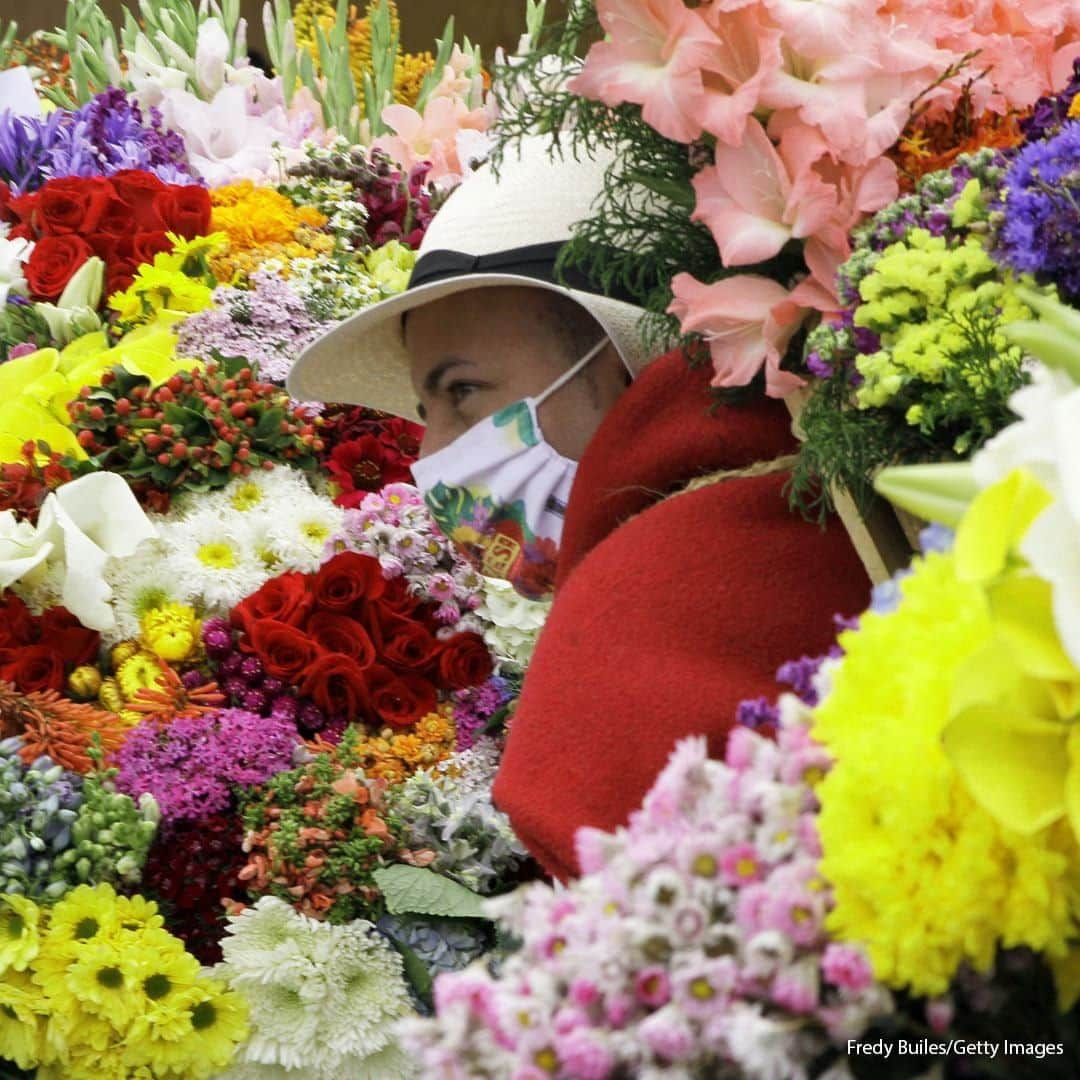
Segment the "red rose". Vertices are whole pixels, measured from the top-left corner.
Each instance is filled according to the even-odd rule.
[[[209,234],[211,226],[211,202],[207,188],[195,184],[186,186],[178,185],[169,185],[154,197],[153,207],[160,217],[165,229],[188,239]]]
[[[302,630],[284,623],[269,619],[255,622],[250,632],[250,642],[268,674],[287,683],[295,681],[313,663],[320,653],[318,646]]]
[[[61,691],[64,687],[65,667],[63,657],[46,644],[38,644],[0,650],[0,678],[13,684],[22,693],[47,690]]]
[[[378,561],[372,557],[348,551],[339,554],[323,564],[315,576],[313,585],[317,604],[320,608],[341,612],[347,612],[360,606],[363,602],[378,599],[385,591],[385,584]]]
[[[464,632],[453,636],[444,643],[438,661],[438,673],[442,688],[450,690],[461,690],[480,685],[489,679],[493,670],[491,655],[481,636],[471,632]]]
[[[437,661],[442,645],[421,623],[397,616],[382,622],[384,638],[380,654],[382,659],[393,668],[408,671],[425,671]]]
[[[368,689],[366,673],[353,657],[342,653],[324,653],[307,668],[300,686],[301,694],[311,698],[329,717],[343,716],[349,720],[356,719],[366,713],[368,708]]]
[[[380,722],[398,727],[407,727],[435,709],[437,700],[435,688],[428,680],[416,675],[396,675],[387,668],[375,668],[370,675],[370,688],[371,708]]]
[[[166,226],[155,204],[156,197],[166,189],[167,185],[151,172],[133,169],[117,172],[110,178],[118,195],[130,208],[131,227],[138,231],[164,232]]]
[[[100,635],[96,631],[85,628],[72,613],[62,606],[49,608],[42,616],[40,622],[42,640],[58,653],[67,664],[76,665],[90,663],[96,657],[100,643]]]
[[[75,272],[94,252],[81,237],[71,235],[45,237],[37,242],[27,263],[24,273],[34,298],[49,301],[57,299]]]
[[[37,201],[31,220],[41,236],[56,236],[72,234],[83,235],[103,230],[101,221],[122,211],[123,205],[109,180],[101,177],[80,178],[71,177],[47,181],[37,192]]]
[[[389,611],[405,617],[413,616],[423,605],[408,589],[408,581],[402,576],[386,581],[384,591],[379,602],[381,607]]]
[[[307,631],[320,647],[328,652],[345,654],[354,660],[362,670],[370,667],[376,656],[375,648],[364,626],[358,621],[349,617],[329,612],[317,612],[308,622]]]
[[[0,604],[0,647],[8,648],[35,643],[40,640],[41,633],[39,624],[20,597],[8,593]]]
[[[233,626],[251,635],[254,626],[260,621],[271,620],[292,626],[303,627],[314,605],[314,597],[308,576],[297,571],[288,571],[267,582],[233,609],[231,619]]]

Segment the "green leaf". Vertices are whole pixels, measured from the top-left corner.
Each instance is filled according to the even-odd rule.
[[[375,870],[373,877],[376,884],[382,892],[389,912],[393,914],[413,913],[447,917],[486,918],[480,896],[467,888],[429,869],[397,864]]]
[[[261,415],[253,430],[253,439],[258,440],[268,440],[280,433],[280,426],[285,416],[284,410],[280,407],[269,409]]]
[[[430,971],[416,953],[406,945],[396,940],[391,938],[392,943],[402,957],[404,970],[407,979],[417,996],[429,1007],[433,1007],[433,979]]]

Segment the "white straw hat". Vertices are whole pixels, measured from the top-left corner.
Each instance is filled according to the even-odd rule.
[[[637,375],[650,358],[643,348],[639,324],[645,310],[635,304],[605,296],[582,275],[570,271],[563,275],[572,288],[557,281],[552,268],[560,247],[571,237],[572,226],[587,216],[602,188],[604,171],[613,158],[612,152],[553,154],[550,137],[526,137],[505,155],[497,179],[489,163],[465,179],[435,216],[423,239],[407,291],[363,310],[340,323],[302,352],[287,378],[288,391],[295,399],[361,404],[416,420],[416,403],[402,331],[402,314],[432,301],[467,290],[497,286],[530,286],[561,293],[583,306],[605,330],[631,374]]]

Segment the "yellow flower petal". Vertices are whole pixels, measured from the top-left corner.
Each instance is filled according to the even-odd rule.
[[[25,392],[34,383],[57,369],[60,355],[56,349],[49,348],[39,350],[21,357],[7,361],[0,366],[0,401],[10,400]]]
[[[1065,725],[1037,718],[1010,708],[980,704],[964,710],[949,723],[942,733],[943,746],[976,801],[1005,826],[1023,834],[1032,834],[1061,818],[1066,813],[1065,784],[1069,766],[1065,750],[1067,730]]]
[[[1009,554],[1042,510],[1053,501],[1049,492],[1026,470],[1016,469],[998,483],[980,493],[972,503],[957,530],[954,552],[958,578],[963,581],[984,582],[1004,571]]]
[[[1075,834],[1080,840],[1080,725],[1074,724],[1069,727],[1067,741],[1068,773],[1065,781],[1064,794],[1067,816]]]
[[[1080,673],[1064,651],[1055,627],[1052,604],[1052,589],[1049,583],[1033,575],[1012,574],[988,587],[988,598],[996,628],[1015,650],[1016,663],[1027,673],[1042,679],[1069,681],[1080,679]]]
[[[4,440],[4,461],[22,460],[17,448],[9,457],[12,447],[19,447],[27,441],[44,440],[54,450],[83,460],[87,456],[70,429],[61,423],[43,406],[23,396],[0,405],[0,435]]]
[[[96,331],[78,338],[64,348],[60,355],[59,370],[65,374],[69,374],[81,365],[107,351],[109,347],[105,331]]]

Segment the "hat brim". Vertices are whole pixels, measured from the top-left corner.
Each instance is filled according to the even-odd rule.
[[[578,302],[597,320],[616,348],[631,374],[636,376],[645,364],[638,339],[638,324],[644,311],[634,305],[522,275],[488,273],[462,275],[413,288],[362,310],[339,323],[303,351],[287,376],[287,388],[293,399],[362,405],[419,422],[416,397],[410,375],[410,358],[405,346],[401,318],[405,313],[446,297],[478,289],[496,287],[529,287],[556,293]]]

